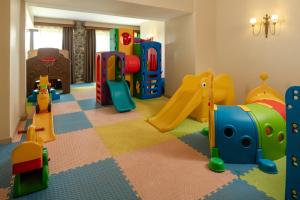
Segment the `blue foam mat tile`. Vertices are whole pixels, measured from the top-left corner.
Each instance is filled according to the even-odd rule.
[[[75,99],[73,95],[71,94],[60,94],[60,99],[52,101],[54,102],[52,103],[57,103],[66,102],[75,101]]]
[[[268,196],[264,193],[258,190],[253,186],[249,185],[247,182],[240,179],[235,179],[234,181],[217,190],[216,192],[209,195],[204,198],[206,200],[272,200],[274,199]]]
[[[95,98],[91,99],[86,99],[77,101],[79,105],[82,110],[88,110],[97,109],[103,107],[101,104],[97,103]]]
[[[11,157],[11,153],[13,150],[19,143],[13,143],[11,144],[5,144],[7,145],[1,144],[0,147],[0,188],[6,188],[10,187],[12,178],[12,165],[10,155]]]
[[[80,130],[91,128],[92,128],[92,125],[84,113],[85,112],[74,112],[76,113],[71,113],[54,116],[54,121],[55,131],[58,135],[59,134]]]
[[[237,164],[225,163],[225,166],[226,170],[230,170],[233,174],[240,176],[255,168],[257,168],[257,165],[255,164]]]
[[[179,139],[193,148],[199,152],[207,156],[208,157],[210,156],[209,145],[208,137],[206,136],[205,136],[199,132],[195,133],[181,137]]]
[[[111,158],[81,167],[50,176],[49,185],[50,186],[46,189],[17,199],[25,200],[29,199],[34,200],[54,200],[65,200],[69,199],[76,200],[94,200],[98,199],[105,200],[137,200],[139,199],[136,194],[132,189],[124,176],[117,165],[115,160]]]

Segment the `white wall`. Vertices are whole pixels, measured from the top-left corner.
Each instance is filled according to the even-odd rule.
[[[0,66],[1,70],[0,77],[0,86],[1,84],[0,91],[1,96],[0,107],[0,123],[1,121],[0,130],[0,141],[9,138],[10,132],[10,106],[9,102],[10,98],[9,99],[10,94],[9,90],[10,90],[9,84],[10,80],[10,50],[9,52],[10,44],[10,0],[4,0],[1,2],[0,11],[1,15],[0,20],[1,31],[0,32]]]
[[[192,14],[189,14],[184,16],[175,18],[167,21],[165,25],[166,29],[166,48],[166,61],[165,75],[166,85],[165,92],[166,96],[171,96],[176,90],[179,86],[183,77],[187,74],[195,74],[195,43],[194,39],[195,35],[194,18]]]
[[[19,121],[20,103],[19,101],[20,97],[19,92],[20,90],[19,85],[20,69],[19,71],[20,63],[20,9],[20,0],[11,0],[10,27],[10,128],[11,132],[15,129]],[[12,136],[12,133],[10,133],[10,136]]]
[[[261,71],[267,71],[270,76],[269,84],[284,93],[288,86],[294,84],[300,84],[300,58],[299,54],[300,42],[300,24],[299,22],[300,16],[299,10],[300,6],[300,0],[288,0],[284,1],[276,0],[242,0],[223,0],[217,2],[217,41],[217,71],[222,72],[227,72],[233,76],[235,84],[238,100],[242,102],[249,90],[258,85],[260,81],[258,77]],[[250,17],[263,17],[266,13],[271,14],[277,13],[284,21],[281,26],[279,36],[270,36],[267,40],[263,35],[259,37],[252,36],[251,29],[248,23]]]
[[[166,90],[167,95],[171,95],[179,85],[183,76],[188,73],[198,73],[212,67],[218,73],[224,72],[230,74],[234,78],[237,100],[240,104],[243,102],[248,92],[260,84],[259,75],[262,71],[266,71],[270,74],[269,84],[283,93],[284,93],[288,86],[300,83],[299,69],[300,65],[299,47],[300,47],[299,21],[300,17],[300,1],[296,0],[280,1],[282,0],[267,0],[263,1],[257,0],[194,0],[193,14],[166,21],[166,45],[171,44],[166,50],[166,75],[167,85]],[[253,37],[249,23],[249,19],[254,16],[258,18],[263,17],[266,13],[271,14],[277,13],[281,17],[280,34],[276,36],[271,36],[266,40],[263,35],[259,37]],[[179,57],[176,52],[182,52]]]
[[[196,73],[201,73],[209,68],[214,69],[216,66],[216,0],[194,0],[194,21],[196,30],[194,38],[195,42],[196,42],[195,47],[195,57],[196,61],[195,65],[196,69]]]
[[[0,82],[1,85],[0,90],[1,97],[0,106],[0,119],[1,123],[0,130],[0,141],[9,141],[15,132],[20,118],[24,112],[25,108],[24,104],[25,100],[25,75],[24,54],[25,56],[24,47],[24,39],[25,17],[25,5],[23,0],[3,0],[0,9],[2,17],[0,19],[0,25],[2,28],[0,34],[1,41],[0,56],[0,67],[1,65]]]
[[[19,31],[19,46],[20,44],[19,51],[20,56],[19,59],[19,102],[20,106],[18,115],[22,118],[26,117],[25,108],[26,100],[27,102],[26,95],[26,60],[25,60],[27,55],[26,42],[25,43],[26,37],[26,23],[27,25],[26,12],[27,8],[26,5],[25,0],[20,0],[20,14],[19,18],[20,22]]]
[[[165,73],[165,22],[159,21],[148,21],[141,24],[140,27],[141,38],[148,38],[153,37],[154,41],[160,42],[162,45],[162,59],[163,77]]]
[[[205,71],[209,68],[215,68],[216,62],[216,39],[215,41],[216,33],[216,17],[215,12],[216,4],[216,0],[194,0],[193,7],[193,14],[191,14],[176,18],[166,21],[166,94],[167,96],[171,96],[179,86],[184,76],[188,74],[193,74]]]
[[[25,26],[26,24],[26,29],[30,29],[34,27],[34,17],[31,12],[28,5],[26,3],[25,5],[25,9],[26,21]]]

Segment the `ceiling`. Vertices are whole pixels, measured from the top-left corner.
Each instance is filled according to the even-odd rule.
[[[127,23],[128,18],[132,18],[152,20],[165,21],[175,17],[181,16],[192,12],[191,2],[193,2],[193,0],[148,0],[25,0],[28,6],[47,8],[51,9],[60,10],[60,12],[49,10],[50,12],[34,11],[38,15],[41,17],[45,17],[46,15],[50,15],[53,17],[58,18],[58,16],[66,18],[67,15],[71,15],[72,18],[81,16],[83,18],[92,18],[94,22],[98,15],[94,15],[92,16],[89,14],[100,14],[100,16],[106,15],[111,16],[121,16],[127,18],[117,18],[116,21],[120,24]],[[68,12],[65,11],[72,11]]]
[[[111,15],[107,15],[95,13],[76,11],[65,10],[61,9],[49,8],[35,6],[31,6],[29,5],[28,7],[30,11],[31,14],[35,17],[52,18],[61,19],[76,20],[92,22],[105,23],[114,24],[127,25],[138,26],[142,23],[147,21],[147,20],[135,18],[125,17],[115,16]]]

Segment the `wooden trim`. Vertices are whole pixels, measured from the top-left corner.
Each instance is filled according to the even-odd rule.
[[[107,31],[105,30],[110,30],[113,28],[105,27],[99,27],[89,26],[85,26],[86,29],[93,29],[98,30],[102,30]]]
[[[74,27],[74,24],[63,24],[55,23],[39,22],[34,22],[34,25],[37,26],[49,26],[64,27]],[[103,30],[108,31],[114,28],[109,27],[97,26],[83,26],[87,29]],[[135,33],[136,32],[140,32],[141,31],[137,29],[133,29]]]
[[[34,25],[37,26],[54,26],[58,27],[56,26],[61,27],[74,27],[74,24],[65,24],[53,23],[39,22],[34,22]]]
[[[109,27],[102,27],[98,26],[100,27],[96,26],[85,26],[86,29],[90,29],[101,30],[108,31],[112,29],[113,29],[115,28]],[[136,29],[133,29],[134,32],[140,33],[140,30]]]

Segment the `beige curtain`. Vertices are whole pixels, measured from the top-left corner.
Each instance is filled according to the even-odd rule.
[[[62,49],[70,51],[69,52],[69,57],[71,64],[71,71],[70,69],[71,75],[71,83],[74,83],[75,80],[74,75],[75,77],[73,66],[74,66],[73,53],[73,27],[63,27],[63,38]]]
[[[94,82],[95,80],[95,69],[96,51],[96,33],[95,29],[87,29],[86,32],[86,44],[85,63],[85,82]]]

